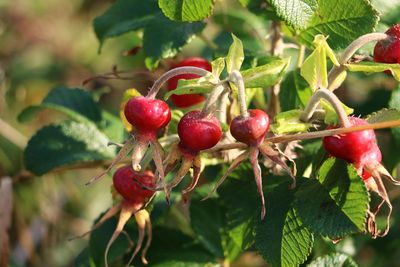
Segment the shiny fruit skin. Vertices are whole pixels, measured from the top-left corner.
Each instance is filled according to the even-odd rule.
[[[270,120],[268,115],[263,111],[259,109],[248,110],[249,117],[238,116],[231,121],[230,127],[230,131],[232,135],[235,139],[248,145],[256,145],[263,141],[265,135],[269,129],[270,125]]]
[[[180,138],[182,145],[191,150],[196,152],[207,149],[211,148],[217,144],[220,140],[222,136],[222,129],[218,120],[213,114],[209,114],[205,118],[201,112],[196,110],[187,113],[183,116],[178,124],[178,134]]]
[[[124,111],[125,116],[129,123],[131,123],[135,129],[136,129],[140,132],[156,132],[164,127],[168,124],[171,119],[171,112],[169,106],[164,101],[157,99],[152,99],[141,96],[137,96],[130,99],[125,106]]]
[[[205,101],[205,97],[201,95],[197,94],[186,94],[182,95],[172,95],[171,100],[176,107],[185,108],[198,104]],[[171,69],[179,67],[190,66],[201,68],[206,70],[211,71],[211,64],[205,59],[198,57],[189,57],[175,65]],[[182,79],[188,80],[191,79],[199,78],[199,76],[194,74],[182,74],[169,79],[167,87],[169,91],[176,89],[179,80]]]
[[[376,144],[376,138],[374,130],[365,130],[363,131],[353,132],[346,134],[342,134],[338,136],[328,136],[323,138],[323,144],[325,149],[333,156],[338,158],[343,159],[349,162],[354,163],[360,162],[365,154],[371,150]],[[364,125],[368,124],[365,120],[355,117],[349,117],[349,120],[352,126]],[[331,126],[330,129],[335,128]]]
[[[400,63],[400,24],[396,24],[387,30],[385,33],[389,35],[389,38],[384,40],[379,41],[375,46],[374,51],[374,61],[384,63]]]
[[[114,173],[113,178],[113,184],[117,192],[127,201],[137,204],[141,204],[147,201],[154,193],[154,191],[144,189],[138,184],[142,184],[149,187],[155,187],[155,179],[154,174],[150,171],[146,171],[142,173],[135,172],[130,165],[128,166],[124,166],[120,168]]]

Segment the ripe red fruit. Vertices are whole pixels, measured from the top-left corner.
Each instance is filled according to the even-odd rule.
[[[207,149],[211,148],[217,144],[220,140],[222,136],[222,130],[220,124],[218,120],[214,115],[210,114],[204,117],[201,111],[192,111],[185,114],[181,119],[178,125],[178,134],[180,138],[181,143],[184,147],[196,152]]]
[[[270,122],[268,115],[263,111],[258,109],[248,110],[249,117],[245,117],[239,116],[233,119],[230,125],[230,131],[233,137],[237,140],[241,142],[245,143],[250,146],[257,145],[262,142],[268,130],[269,130]]]
[[[205,101],[205,97],[201,95],[197,94],[186,94],[182,95],[172,95],[171,100],[174,104],[174,105],[178,107],[185,108],[192,106]],[[173,66],[173,68],[188,66],[192,66],[200,68],[211,71],[211,64],[205,59],[198,57],[190,57]],[[191,79],[199,78],[199,76],[194,74],[182,74],[169,79],[167,87],[169,91],[176,89],[179,80],[182,79],[188,80]]]
[[[376,144],[376,138],[374,130],[364,130],[336,136],[328,136],[323,138],[323,144],[326,150],[333,156],[347,161],[353,163],[357,163],[361,162],[367,153],[373,149]],[[349,120],[352,126],[355,126],[368,124],[365,120],[355,117],[349,117]],[[336,128],[331,126],[327,128]]]
[[[142,173],[136,172],[133,170],[131,166],[123,166],[116,171],[113,176],[113,184],[117,192],[126,200],[132,203],[137,204],[141,204],[146,202],[154,193],[154,191],[144,189],[139,185],[144,185],[148,187],[154,187],[155,183],[155,179],[154,174],[150,171],[146,171]]]
[[[390,28],[385,32],[390,37],[380,41],[375,45],[374,52],[374,61],[384,63],[400,63],[400,24],[396,24]]]
[[[166,126],[169,122],[171,118],[171,112],[169,107],[164,101],[156,99],[152,99],[141,96],[137,96],[130,99],[125,106],[124,112],[125,116],[129,123],[131,123],[138,132],[144,133],[148,132],[152,132],[156,133],[160,129]]]

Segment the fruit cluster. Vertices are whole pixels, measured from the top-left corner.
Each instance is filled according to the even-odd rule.
[[[362,178],[366,184],[369,190],[375,192],[383,199],[374,211],[369,213],[368,230],[372,235],[374,237],[387,235],[389,228],[389,221],[392,209],[392,206],[382,181],[382,177],[386,178],[392,183],[396,185],[400,185],[400,183],[394,179],[381,163],[382,155],[377,143],[376,136],[374,130],[365,130],[337,136],[328,136],[323,138],[323,144],[325,149],[331,156],[345,160],[354,165],[358,173]],[[378,230],[375,221],[375,217],[379,211],[383,203],[387,204],[389,211],[387,218],[387,225],[385,230],[381,234]],[[352,126],[368,125],[368,124],[365,120],[355,117],[348,117],[349,120]],[[330,130],[335,127],[329,126]]]
[[[260,153],[267,159],[287,172],[292,178],[291,188],[296,187],[296,168],[292,158],[283,153],[278,146],[268,141],[270,118],[264,110],[256,109],[247,110],[243,80],[238,70],[232,71],[225,83],[219,81],[207,99],[203,95],[195,94],[172,95],[171,100],[176,107],[185,109],[186,113],[181,117],[177,126],[178,139],[171,143],[170,149],[166,156],[162,155],[164,150],[158,140],[159,135],[169,123],[171,119],[171,111],[167,103],[154,97],[163,83],[168,82],[168,91],[176,90],[179,79],[192,79],[211,74],[211,65],[207,60],[200,58],[188,58],[174,66],[157,81],[147,96],[132,97],[125,105],[124,112],[126,119],[133,126],[132,137],[123,144],[119,152],[107,170],[92,179],[89,183],[98,179],[109,171],[116,165],[132,150],[132,165],[119,168],[115,173],[113,179],[114,188],[122,197],[122,201],[107,212],[93,228],[96,228],[109,218],[121,210],[118,225],[106,249],[106,257],[111,244],[121,232],[128,219],[135,214],[139,232],[139,240],[130,261],[140,250],[146,230],[149,237],[142,253],[142,261],[146,263],[145,254],[151,240],[151,226],[149,215],[144,208],[156,191],[164,191],[167,202],[169,202],[171,190],[179,184],[190,170],[193,169],[192,182],[182,192],[183,199],[188,202],[189,194],[196,186],[199,180],[202,167],[201,152],[215,153],[223,146],[223,142],[233,137],[237,142],[228,144],[232,148],[239,148],[243,151],[238,154],[211,192],[206,198],[210,197],[239,164],[248,159],[252,167],[261,203],[261,220],[266,216],[261,169],[258,158]],[[389,220],[392,207],[381,177],[385,177],[395,184],[399,184],[381,164],[382,156],[378,146],[374,130],[368,129],[330,136],[323,135],[323,145],[330,156],[342,159],[353,164],[369,189],[378,194],[382,201],[374,210],[368,212],[368,230],[374,237],[386,235],[389,229]],[[322,87],[313,94],[315,103],[309,103],[304,112],[313,113],[321,98],[326,98],[336,111],[343,128],[369,125],[365,120],[355,117],[346,117],[340,102],[333,93]],[[223,132],[220,122],[227,123],[216,116],[218,99],[226,92],[231,93],[231,82],[238,88],[238,102],[240,106],[240,114],[233,117],[230,122],[229,131]],[[400,49],[391,49],[400,45],[400,26],[396,25],[387,32],[388,38],[378,43],[375,48],[375,60],[381,62],[400,63]],[[376,225],[375,217],[385,202],[389,208],[388,222],[385,231],[380,233]],[[149,171],[141,171],[141,162],[150,145],[154,149],[150,151],[156,170],[155,175]],[[176,168],[175,177],[170,183],[165,180],[165,175]],[[287,160],[293,163],[292,169],[286,164]],[[331,130],[339,127],[331,125],[326,129]],[[306,114],[303,118],[311,118],[312,114]],[[197,108],[205,101],[202,110]]]

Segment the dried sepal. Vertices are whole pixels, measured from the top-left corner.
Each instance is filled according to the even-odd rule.
[[[133,149],[135,145],[135,141],[133,138],[129,138],[123,145],[123,146],[112,161],[110,165],[102,172],[96,176],[90,179],[85,185],[89,185],[94,182],[96,181],[105,175],[115,166]]]
[[[368,190],[377,194],[381,199],[380,203],[372,210],[371,209],[368,211],[367,228],[368,232],[372,235],[372,238],[382,237],[387,235],[390,229],[390,221],[392,210],[393,209],[385,187],[383,183],[382,178],[379,172],[375,169],[371,169],[372,165],[368,164],[370,167],[364,166],[364,167],[372,176],[364,181]],[[376,217],[380,211],[385,203],[388,209],[388,212],[386,216],[386,226],[383,231],[379,231],[376,221]]]
[[[249,156],[250,162],[252,166],[253,171],[255,180],[257,186],[257,190],[259,197],[261,201],[261,220],[263,220],[264,219],[266,214],[265,201],[262,185],[262,176],[261,169],[258,162],[258,158],[259,150],[255,147],[251,147],[250,150]]]
[[[127,222],[134,213],[139,210],[139,207],[130,205],[126,202],[123,202],[122,205],[117,225],[107,245],[105,250],[104,255],[105,266],[108,267],[108,253],[111,246],[123,230],[124,227]]]
[[[140,250],[143,244],[144,238],[147,232],[147,241],[145,246],[142,251],[141,258],[143,264],[148,264],[148,262],[146,258],[146,254],[152,240],[152,227],[149,214],[147,211],[142,209],[138,211],[134,214],[138,229],[138,240],[136,246],[132,255],[127,265],[125,266],[130,266],[131,263]]]
[[[237,166],[238,168],[239,164],[248,158],[248,153],[249,152],[245,151],[236,158],[231,164],[227,170],[224,174],[218,181],[211,192],[204,198],[201,200],[205,200],[211,197],[216,192],[219,187],[225,180],[233,171]]]
[[[296,172],[296,168],[294,163],[294,169],[292,170],[280,156],[285,153],[278,150],[273,149],[269,144],[263,143],[258,147],[260,151],[263,155],[264,156],[280,166],[289,174],[292,179],[292,183],[290,186],[291,189],[295,188],[296,184],[296,177],[295,179]]]
[[[93,227],[88,231],[78,236],[72,237],[67,240],[71,241],[77,239],[83,238],[84,237],[98,228],[106,221],[117,214],[121,209],[121,204],[119,203],[116,205],[115,205],[106,211],[103,215]]]

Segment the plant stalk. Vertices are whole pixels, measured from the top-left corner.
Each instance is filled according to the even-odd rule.
[[[304,122],[308,122],[312,117],[318,106],[320,102],[320,99],[324,99],[328,101],[335,110],[339,118],[340,125],[343,127],[348,127],[352,126],[348,119],[347,115],[340,101],[334,93],[326,89],[319,89],[313,94],[308,103],[305,109],[301,115],[300,120]]]
[[[184,74],[193,74],[201,76],[212,75],[212,73],[208,71],[201,68],[188,66],[184,66],[186,67],[180,67],[172,69],[168,71],[158,78],[154,83],[147,95],[147,98],[154,99],[162,86],[170,79],[173,77]]]
[[[345,64],[349,61],[356,51],[364,45],[370,42],[383,40],[389,37],[388,36],[388,35],[384,33],[370,33],[361,36],[357,39],[352,42],[345,50],[339,60],[340,65],[339,67],[335,66],[333,66],[328,75],[328,85],[329,83],[328,89],[333,90],[337,89],[339,86],[338,84],[335,88],[331,87],[331,86],[337,77],[344,71],[345,71],[345,67],[344,64]]]
[[[266,138],[264,142],[277,143],[289,142],[297,140],[302,140],[320,138],[328,136],[344,134],[348,133],[373,129],[379,129],[395,127],[400,127],[400,120],[396,120],[394,121],[388,121],[377,123],[347,127],[325,130],[313,132],[282,136],[278,136]]]
[[[234,70],[230,75],[230,80],[236,84],[238,88],[238,100],[240,109],[240,113],[242,117],[248,117],[247,106],[245,88],[245,86],[242,75],[241,74],[238,70]]]

